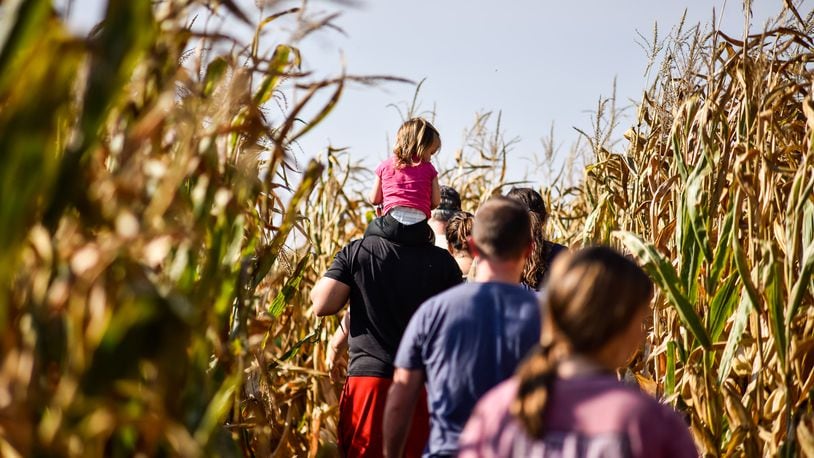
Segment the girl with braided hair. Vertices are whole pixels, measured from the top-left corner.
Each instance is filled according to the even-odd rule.
[[[471,235],[474,217],[471,213],[460,211],[450,218],[446,225],[445,235],[448,245],[448,250],[458,264],[466,281],[469,277],[473,270],[473,257],[470,250],[469,243],[469,239]]]
[[[540,344],[519,367],[515,377],[493,389],[480,400],[460,437],[461,457],[635,457],[698,457],[687,427],[676,413],[637,389],[618,381],[614,370],[627,364],[644,339],[643,322],[648,313],[653,291],[652,282],[636,264],[608,247],[593,247],[571,254],[565,253],[554,262],[544,299],[543,333]]]

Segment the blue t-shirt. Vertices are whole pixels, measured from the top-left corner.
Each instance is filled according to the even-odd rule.
[[[396,367],[414,370],[421,369],[425,372],[431,423],[430,439],[424,455],[453,454],[458,451],[458,438],[467,420],[480,397],[492,388],[513,375],[518,364],[530,349],[540,341],[540,307],[535,294],[516,285],[491,282],[462,284],[433,297],[422,304],[410,321],[401,340],[395,361]]]

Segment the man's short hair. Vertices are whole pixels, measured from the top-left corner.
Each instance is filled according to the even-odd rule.
[[[528,211],[520,203],[506,197],[498,196],[490,199],[481,206],[475,215],[472,232],[473,241],[482,256],[499,260],[513,260],[521,258],[531,243],[531,232]]]
[[[440,188],[440,202],[438,207],[432,211],[432,217],[438,220],[446,222],[461,210],[461,199],[459,193],[452,187],[442,185]]]

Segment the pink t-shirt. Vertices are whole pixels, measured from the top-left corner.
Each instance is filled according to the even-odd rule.
[[[517,380],[513,378],[499,385],[482,397],[472,414],[460,438],[460,458],[485,457],[511,457],[515,456],[567,458],[588,457],[622,458],[697,457],[698,453],[686,425],[674,411],[633,387],[623,384],[610,375],[597,375],[565,380],[556,379],[545,415],[546,434],[540,439],[533,439],[528,436],[520,423],[507,409],[516,396]]]
[[[430,162],[423,162],[417,165],[398,168],[392,156],[377,166],[375,173],[380,179],[383,197],[383,209],[382,214],[386,214],[391,209],[398,206],[413,208],[422,211],[429,219],[431,215],[432,183],[438,172]]]

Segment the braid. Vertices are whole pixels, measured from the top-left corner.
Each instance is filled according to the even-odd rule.
[[[454,252],[468,251],[468,247],[467,238],[471,235],[473,222],[473,217],[471,213],[465,212],[458,212],[448,221],[445,233],[447,241],[452,248]]]
[[[519,381],[516,397],[510,406],[510,411],[521,423],[530,437],[539,438],[543,436],[545,426],[544,417],[544,412],[550,398],[550,393],[556,372],[556,362],[550,355],[551,346],[537,345],[519,368],[516,375]]]

